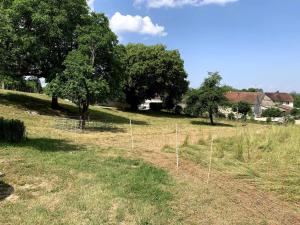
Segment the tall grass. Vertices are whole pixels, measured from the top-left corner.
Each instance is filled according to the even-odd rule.
[[[214,168],[220,171],[225,171],[231,174],[236,178],[243,179],[247,179],[268,190],[274,191],[278,193],[284,198],[296,202],[300,200],[300,128],[296,126],[270,126],[269,129],[262,131],[244,128],[238,131],[236,136],[229,138],[221,138],[217,139],[214,148],[214,153],[213,164]],[[191,159],[206,167],[209,155],[209,140],[204,141],[202,138],[200,145],[189,145],[182,150],[184,157]]]

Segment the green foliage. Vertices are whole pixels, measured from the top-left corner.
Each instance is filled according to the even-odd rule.
[[[221,80],[221,76],[217,73],[209,73],[209,76],[204,81],[200,88],[191,90],[187,95],[186,104],[187,102],[187,108],[186,112],[193,116],[198,116],[202,114],[208,112],[209,116],[212,126],[214,123],[213,118],[213,114],[217,113],[219,106],[223,105],[226,101],[224,95],[224,91],[220,85]]]
[[[13,90],[25,92],[36,93],[41,93],[43,90],[39,79],[35,77],[30,77],[26,79],[22,77],[21,78],[17,78],[6,76],[0,76],[0,82],[4,89],[9,90]]]
[[[13,62],[12,61],[9,54],[8,55],[8,50],[11,46],[12,32],[12,28],[9,19],[8,15],[8,11],[5,9],[5,5],[3,1],[1,1],[0,4],[0,60],[0,75],[7,75],[11,74],[9,70],[7,70],[7,64],[11,64]]]
[[[272,123],[272,118],[271,117],[267,117],[266,121],[268,124]]]
[[[246,115],[252,112],[252,109],[250,104],[246,102],[239,102],[233,106],[233,111],[236,112],[237,112],[243,115],[244,116],[248,116]]]
[[[14,143],[19,142],[20,142],[25,139],[25,130],[26,130],[25,126],[23,122],[19,120],[7,120],[1,117],[0,118],[0,141],[5,141]]]
[[[283,115],[283,114],[280,110],[280,109],[273,107],[271,108],[269,108],[263,111],[262,116],[263,117],[272,117],[270,118],[275,117],[282,117]]]
[[[80,26],[76,31],[78,35],[78,39],[79,49],[83,54],[88,56],[91,60],[91,64],[94,68],[94,77],[100,77],[108,83],[110,88],[109,90],[110,94],[110,97],[114,97],[119,96],[125,79],[124,74],[124,64],[123,60],[126,53],[124,46],[118,45],[118,41],[116,35],[110,30],[108,18],[104,14],[92,13],[86,18],[86,22],[84,26]]]
[[[296,119],[290,116],[285,116],[284,121],[285,124],[295,124],[296,121],[294,120]]]
[[[231,120],[235,120],[236,118],[234,113],[229,113],[228,115],[228,119]]]
[[[86,119],[87,114],[90,104],[92,104],[106,100],[109,96],[115,96],[117,91],[121,89],[122,80],[121,78],[122,71],[121,58],[119,54],[121,54],[121,49],[117,45],[117,39],[113,32],[110,29],[108,19],[102,14],[92,13],[86,20],[87,23],[83,26],[77,28],[78,40],[79,45],[77,49],[69,53],[64,63],[65,68],[64,72],[57,75],[57,78],[50,83],[48,90],[53,95],[68,99],[77,105],[78,105],[82,121]]]
[[[174,108],[174,114],[177,115],[181,115],[183,111],[183,110],[182,106],[178,105],[177,104]]]
[[[14,77],[20,78],[27,75],[46,78],[47,82],[51,82],[59,74],[63,72],[64,68],[63,63],[70,51],[74,50],[78,46],[76,28],[86,23],[86,19],[89,15],[89,11],[86,0],[67,0],[61,1],[45,0],[41,1],[31,0],[17,0],[13,1],[1,1],[0,32],[0,73]],[[58,98],[53,98],[52,106],[56,106],[54,100]],[[53,91],[53,97],[56,97]]]
[[[291,115],[297,118],[299,118],[300,116],[300,109],[296,108],[294,108],[293,110],[292,108]]]
[[[77,50],[73,50],[68,56],[65,62],[65,69],[64,73],[60,74],[50,85],[54,85],[53,89],[58,88],[56,91],[56,95],[70,100],[79,106],[79,110],[83,120],[85,120],[89,105],[97,100],[101,100],[106,96],[109,91],[109,87],[107,82],[101,77],[94,77],[94,69],[89,58]],[[65,85],[59,85],[63,83]]]
[[[216,117],[222,119],[226,119],[226,115],[225,114],[221,112],[217,112],[216,115]]]
[[[76,33],[74,32],[77,26],[83,24],[84,20],[84,15],[88,15],[88,7],[85,0],[77,0],[55,1],[50,0],[40,1],[31,0],[23,1],[10,1],[10,4],[5,4],[4,8],[12,31],[6,40],[11,44],[6,49],[11,61],[7,64],[6,71],[13,71],[14,76],[23,76],[23,74],[38,76],[42,76],[46,78],[50,81],[55,77],[57,73],[62,72],[64,68],[63,62],[69,52],[76,47]]]
[[[293,94],[294,102],[294,107],[299,108],[300,108],[300,95],[298,94]]]
[[[255,88],[249,88],[247,89],[243,89],[239,91],[246,92],[264,92],[263,89]]]
[[[227,85],[223,85],[222,88],[224,93],[232,92],[237,91],[239,91],[237,89],[231,86]]]
[[[158,95],[161,97],[164,103],[164,108],[169,109],[173,109],[176,103],[180,102],[183,94],[187,91],[188,87],[187,75],[184,69],[184,64],[178,51],[168,51],[165,46],[161,45],[150,46],[146,46],[142,44],[129,44],[126,48],[127,53],[125,58],[126,74],[127,79],[124,88],[124,92],[126,96],[126,102],[131,106],[132,110],[137,110],[137,106],[142,103],[146,99],[150,99]]]

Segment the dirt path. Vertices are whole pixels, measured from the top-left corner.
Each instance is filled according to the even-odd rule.
[[[170,154],[157,151],[153,152],[147,151],[142,151],[138,153],[143,159],[152,163],[155,165],[168,170],[177,180],[181,184],[177,194],[178,202],[176,207],[176,211],[180,212],[180,216],[187,224],[236,224],[287,225],[300,225],[300,207],[280,200],[271,194],[260,190],[248,182],[241,180],[236,180],[225,174],[212,170],[210,184],[207,186],[207,168],[204,168],[192,162],[185,160],[181,161],[179,170],[176,169],[174,154]]]

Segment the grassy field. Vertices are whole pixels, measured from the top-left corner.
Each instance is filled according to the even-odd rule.
[[[6,177],[0,184],[0,224],[225,224],[299,224],[300,178],[300,127],[290,127],[252,124],[243,127],[240,123],[219,121],[218,125],[213,127],[207,125],[205,120],[160,114],[147,113],[139,114],[121,111],[113,108],[101,107],[92,107],[90,116],[92,120],[101,121],[100,125],[83,133],[60,128],[57,122],[77,115],[76,107],[67,102],[60,102],[65,110],[51,111],[49,97],[42,95],[20,93],[16,92],[0,91],[0,117],[21,119],[26,123],[28,140],[21,144],[0,143],[0,171],[6,172]],[[180,146],[180,165],[177,171],[175,154],[176,138],[176,123],[178,127],[178,142]],[[212,156],[212,170],[210,182],[207,185],[208,167],[211,152],[210,143],[213,136],[214,142]],[[133,149],[132,147],[131,130],[133,134]],[[128,124],[132,120],[132,129]]]

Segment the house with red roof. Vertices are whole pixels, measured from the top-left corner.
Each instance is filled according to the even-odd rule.
[[[281,111],[289,113],[293,108],[294,104],[294,100],[292,96],[290,94],[284,93],[278,93],[280,92],[274,93],[252,92],[229,92],[225,94],[225,96],[229,102],[233,103],[246,102],[250,104],[252,108],[253,114],[256,117],[261,117],[263,111],[269,108],[276,107],[280,109]],[[224,113],[224,114],[228,114],[233,111],[228,109],[223,109],[220,111]]]
[[[294,100],[293,96],[287,93],[284,93],[277,92],[273,93],[265,93],[276,105],[281,106],[287,107],[291,109],[295,108],[294,107]]]

